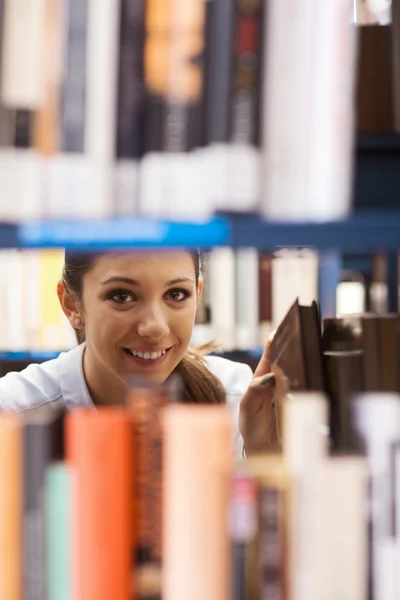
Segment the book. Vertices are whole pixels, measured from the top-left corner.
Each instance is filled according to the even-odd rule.
[[[303,306],[296,300],[276,330],[270,346],[270,362],[282,370],[288,381],[289,388],[294,391],[310,390],[321,391],[325,390],[325,385],[322,358],[321,329],[320,318],[317,303],[313,302],[310,306]]]
[[[44,37],[45,15],[45,0],[5,0],[4,9],[3,36],[2,43],[3,47],[1,71],[2,84],[1,89],[1,100],[4,105],[11,108],[24,109],[38,109],[44,103]]]
[[[21,600],[22,596],[23,568],[22,556],[23,552],[23,468],[23,444],[22,425],[20,416],[14,415],[9,415],[2,413],[0,417],[0,551],[0,597],[9,600]]]
[[[60,460],[63,456],[64,448],[63,425],[63,412],[48,404],[24,413],[23,420],[23,495],[23,600],[43,600],[46,595],[46,550],[44,533],[46,520],[45,515],[45,480],[47,469],[53,461]]]
[[[210,295],[212,310],[211,314],[212,326],[215,341],[222,346],[223,350],[233,350],[236,346],[236,336],[235,331],[236,319],[235,300],[236,302],[235,285],[235,258],[234,249],[227,247],[223,247],[214,249],[210,256]]]
[[[258,523],[256,571],[257,598],[289,598],[290,568],[290,508],[292,488],[291,475],[282,455],[269,455],[254,455],[248,459],[248,468],[256,479],[258,490]]]
[[[135,544],[132,558],[133,568],[133,575],[132,579],[135,583],[135,587],[132,591],[135,598],[146,600],[161,598],[162,532],[163,527],[162,514],[162,499],[164,463],[164,444],[161,413],[168,399],[167,395],[161,386],[151,385],[143,381],[136,380],[132,382],[126,398],[128,413],[132,425],[134,462],[134,482],[133,493]]]
[[[354,126],[354,93],[356,69],[356,28],[351,18],[351,7],[348,0],[316,4],[311,0],[288,3],[274,0],[268,3],[268,10],[264,16],[264,34],[267,40],[264,46],[262,138],[263,142],[261,195],[260,210],[267,218],[278,221],[319,221],[344,218],[349,213],[351,202],[353,130]]]
[[[236,316],[235,320],[236,328],[236,348],[242,350],[251,350],[257,347],[259,340],[259,332],[260,328],[259,315],[260,311],[259,306],[259,259],[257,250],[252,248],[238,249],[235,256],[235,300]]]
[[[262,20],[263,5],[262,1],[236,0],[234,7],[234,15],[231,54],[231,90],[229,108],[229,153],[230,157],[227,195],[226,208],[237,211],[250,211],[256,209],[260,193],[259,185],[260,181],[260,156],[259,141],[261,93],[262,53]]]
[[[115,167],[116,190],[115,209],[116,214],[131,214],[136,212],[139,192],[139,160],[142,156],[144,151],[145,115],[144,61],[145,27],[145,0],[121,0],[119,19],[118,87],[117,92],[117,106],[115,139],[117,160]]]
[[[232,446],[232,427],[231,414],[227,406],[208,406],[175,404],[165,408],[163,416],[165,460],[163,484],[163,558],[164,556],[162,600],[203,600],[207,598],[229,598],[230,551],[227,530],[227,516],[229,497],[229,478],[233,467]]]
[[[45,536],[46,558],[46,597],[56,600],[69,600],[71,583],[70,579],[71,543],[71,523],[73,518],[70,501],[71,495],[72,473],[62,460],[49,466],[45,475]]]
[[[318,474],[314,519],[315,527],[315,535],[318,545],[315,574],[316,582],[316,599],[333,600],[337,598],[346,598],[354,600],[365,600],[367,595],[368,546],[367,523],[365,517],[367,505],[368,479],[368,470],[366,460],[360,457],[341,457],[329,458],[322,464]]]
[[[258,584],[255,580],[253,574],[249,572],[249,563],[257,561],[252,551],[256,544],[258,524],[258,485],[250,466],[248,464],[245,469],[238,467],[234,470],[230,483],[230,495],[228,513],[228,522],[229,538],[231,543],[232,559],[231,580],[232,600],[243,600],[251,597],[252,588]]]
[[[72,501],[74,519],[71,532],[72,538],[71,554],[72,558],[72,597],[78,600],[108,600],[113,597],[117,600],[125,600],[131,595],[131,560],[133,541],[132,489],[133,485],[133,451],[132,426],[127,412],[121,407],[103,407],[96,410],[80,407],[66,415],[66,460],[74,474]]]
[[[367,458],[369,470],[370,488],[367,517],[369,522],[370,538],[370,552],[371,594],[375,600],[393,600],[398,596],[397,577],[398,543],[396,533],[396,512],[398,508],[398,490],[394,484],[393,471],[393,457],[394,451],[400,440],[400,395],[392,393],[371,392],[355,395],[353,402],[354,425],[364,444],[364,452]]]

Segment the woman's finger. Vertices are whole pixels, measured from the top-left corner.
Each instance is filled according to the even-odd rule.
[[[254,374],[255,378],[260,376],[265,375],[270,372],[271,368],[270,359],[270,349],[271,343],[275,334],[275,331],[272,331],[268,338],[264,349],[263,354],[257,367]]]

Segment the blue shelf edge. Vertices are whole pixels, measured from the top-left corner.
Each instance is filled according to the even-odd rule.
[[[12,361],[19,362],[38,361],[40,362],[50,360],[58,357],[63,350],[55,351],[43,351],[40,350],[36,351],[18,351],[0,352],[0,361],[6,362],[7,361],[11,362]]]
[[[65,248],[71,251],[92,251],[123,250],[145,248],[169,248],[208,249],[219,246],[244,247],[255,247],[265,251],[271,251],[283,247],[313,247],[320,250],[325,250],[334,248],[351,252],[383,250],[391,251],[400,249],[400,210],[386,211],[368,210],[356,213],[345,220],[319,223],[274,223],[263,220],[257,215],[238,214],[217,216],[203,223],[168,222],[137,218],[113,219],[101,221],[42,221],[12,225],[8,224],[0,224],[0,248],[24,248],[28,249],[51,248]]]

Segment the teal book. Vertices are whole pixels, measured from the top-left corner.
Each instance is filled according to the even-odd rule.
[[[70,520],[70,496],[69,492],[70,482],[70,473],[68,467],[63,462],[57,462],[47,468],[45,482],[45,520],[46,542],[46,600],[70,600],[70,588],[71,584],[69,548],[71,527]]]

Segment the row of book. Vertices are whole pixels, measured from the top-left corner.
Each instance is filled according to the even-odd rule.
[[[0,597],[9,600],[178,600],[214,598],[221,600],[256,600],[278,598],[296,600],[365,600],[369,586],[374,600],[398,600],[399,578],[398,563],[400,404],[399,394],[366,394],[352,400],[356,450],[335,456],[328,450],[328,401],[323,393],[293,393],[279,403],[279,423],[282,433],[282,447],[267,454],[252,454],[239,463],[232,454],[232,414],[226,405],[192,405],[170,402],[172,391],[137,383],[128,393],[126,407],[77,408],[66,414],[48,405],[19,415],[0,414]]]
[[[363,313],[366,309],[366,300],[369,295],[372,312],[387,313],[387,285],[384,256],[377,255],[371,259],[371,286],[355,274],[351,277],[341,273],[339,256],[331,260],[311,249],[282,249],[273,254],[261,253],[251,248],[242,249],[220,248],[205,254],[202,263],[204,293],[197,314],[192,344],[197,346],[214,340],[225,351],[237,350],[250,351],[263,347],[271,331],[278,325],[297,296],[302,304],[310,304],[315,299],[320,300],[322,317],[334,317],[338,314]],[[56,285],[61,276],[63,261],[63,250],[0,250],[0,352],[42,351],[53,352],[72,348],[76,342],[73,330],[62,312],[56,293]]]
[[[353,0],[332,0],[317,6],[306,0],[296,0],[295,7],[277,0],[269,1],[267,11],[262,0],[189,0],[183,4],[176,0],[167,5],[160,0],[30,0],[4,0],[0,5],[0,199],[0,219],[10,221],[43,217],[99,217],[137,213],[157,217],[202,219],[219,210],[258,211],[271,218],[288,220],[340,218],[347,215],[350,207],[354,110],[356,27],[352,18]]]

